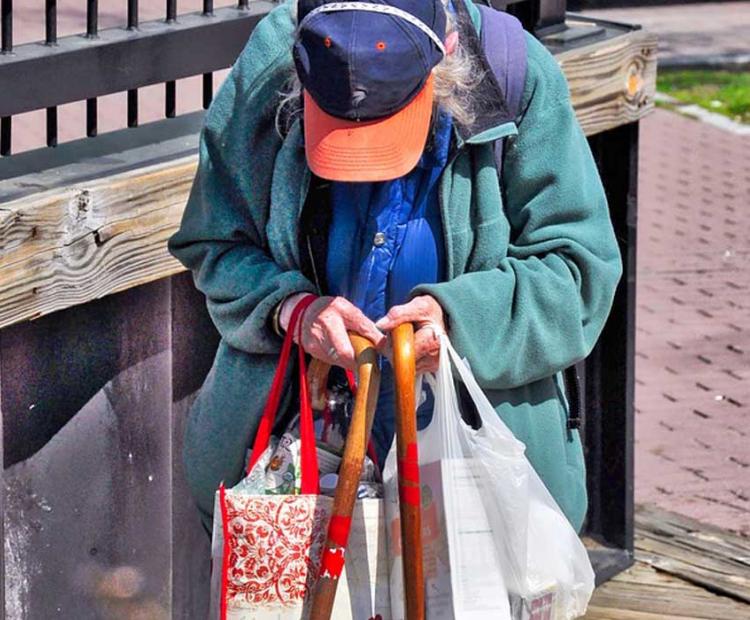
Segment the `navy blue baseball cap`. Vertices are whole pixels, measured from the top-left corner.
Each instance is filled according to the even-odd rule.
[[[298,0],[298,29],[293,51],[294,62],[303,88],[306,159],[312,171],[322,178],[344,181],[377,181],[398,178],[412,169],[418,162],[426,143],[433,107],[432,70],[444,57],[446,18],[442,0],[380,0],[339,2],[319,0]]]

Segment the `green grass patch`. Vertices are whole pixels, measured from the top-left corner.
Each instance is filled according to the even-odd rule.
[[[722,114],[736,121],[750,124],[750,72],[737,72],[714,70],[660,70],[657,75],[657,90],[685,103],[696,104],[710,111]]]

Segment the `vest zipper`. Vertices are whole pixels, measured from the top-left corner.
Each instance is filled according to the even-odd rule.
[[[322,288],[320,282],[318,275],[318,271],[315,262],[315,258],[312,250],[312,246],[309,234],[305,235],[307,249],[311,264],[314,279],[317,290],[319,296],[323,296]]]

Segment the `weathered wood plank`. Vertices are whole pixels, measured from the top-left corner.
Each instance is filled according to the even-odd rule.
[[[0,209],[0,327],[41,316],[182,271],[183,267],[166,251],[166,240],[178,225],[195,170],[196,156],[93,181],[82,186],[49,191],[7,204]]]
[[[728,598],[717,595],[679,579],[660,572],[639,560],[635,565],[601,586],[595,592],[585,618],[589,620],[611,618],[634,620],[641,618],[682,618],[715,620],[719,618],[742,618],[750,614],[750,607]]]
[[[689,620],[750,619],[750,606],[736,590],[727,586],[725,580],[736,586],[731,577],[743,575],[747,565],[750,540],[721,529],[651,505],[639,505],[636,510],[636,561],[634,565],[597,589],[589,605],[585,620],[654,620],[668,618]],[[588,547],[597,546],[593,541],[585,540]],[[728,566],[737,571],[728,575]],[[725,592],[729,596],[722,596],[716,592]]]
[[[635,542],[641,560],[650,564],[659,570],[672,574],[713,591],[727,595],[750,604],[750,540],[703,524],[685,517],[670,518],[670,513],[651,507],[640,512]]]
[[[35,318],[182,271],[184,267],[167,253],[166,241],[178,226],[196,167],[197,155],[23,198],[0,206],[0,327]],[[649,51],[655,44],[654,37],[639,30],[563,53],[559,57],[570,83],[573,101],[585,132],[589,134],[636,119],[648,110],[652,100],[654,71],[653,53]]]
[[[653,109],[656,89],[656,60],[657,38],[655,34],[642,30],[636,30],[625,35],[594,43],[561,53],[556,56],[568,80],[572,100],[579,121],[586,135],[593,135],[620,125],[637,120]],[[574,21],[569,19],[567,25],[574,25]]]

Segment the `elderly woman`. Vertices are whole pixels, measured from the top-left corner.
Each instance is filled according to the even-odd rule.
[[[300,342],[309,355],[344,369],[355,365],[347,330],[366,336],[386,355],[389,331],[405,321],[415,324],[418,372],[435,371],[439,348],[434,326],[444,329],[506,424],[527,447],[527,456],[574,527],[580,531],[588,504],[580,433],[566,425],[568,411],[561,371],[589,354],[607,318],[622,268],[604,192],[591,152],[572,109],[566,80],[554,58],[533,36],[526,32],[528,68],[519,117],[505,147],[501,180],[494,165],[493,142],[500,134],[493,105],[502,96],[477,45],[482,16],[470,0],[391,0],[375,3],[290,0],[260,21],[208,111],[200,138],[199,165],[181,225],[169,241],[169,251],[189,269],[222,338],[212,367],[189,413],[184,450],[187,477],[206,525],[210,522],[215,490],[220,482],[237,483],[254,437],[292,308],[307,293],[319,295],[303,316]],[[383,356],[383,380],[372,436],[381,462],[393,438],[393,391],[388,358]],[[429,399],[418,410],[421,427],[429,418]],[[293,406],[290,390],[285,407]]]

